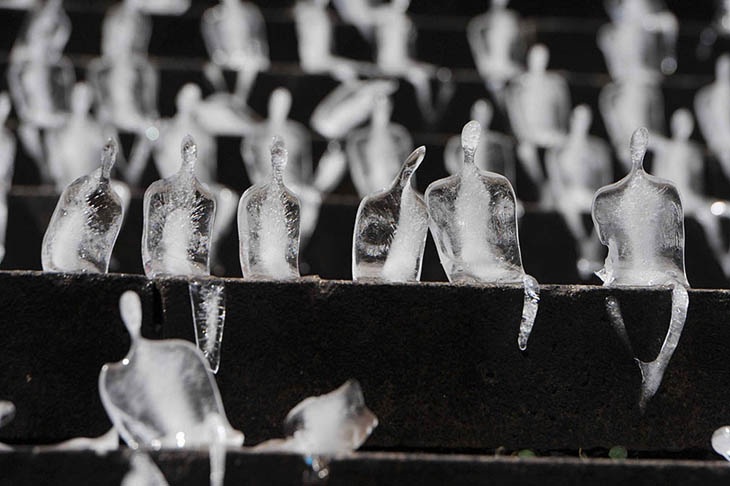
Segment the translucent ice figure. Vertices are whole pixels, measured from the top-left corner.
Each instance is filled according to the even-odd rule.
[[[214,83],[221,91],[225,84],[221,69],[230,69],[237,72],[236,91],[241,100],[245,100],[258,73],[267,70],[270,64],[264,19],[259,9],[254,3],[238,0],[221,0],[220,4],[205,11],[201,20],[202,33],[212,64],[208,66],[206,72]]]
[[[12,184],[16,151],[16,141],[11,131],[4,127],[11,108],[10,99],[7,92],[2,92],[0,95],[0,262],[5,257],[5,238],[7,226],[8,214],[8,209],[7,196]]]
[[[329,457],[350,453],[359,448],[367,439],[378,423],[377,417],[366,407],[360,384],[355,380],[350,380],[334,391],[323,395],[306,398],[288,413],[283,426],[288,439],[266,441],[255,448],[260,451],[287,451],[302,454],[312,459],[312,466],[321,478],[327,475],[326,465]]]
[[[384,75],[406,79],[414,87],[419,108],[426,122],[433,122],[450,99],[454,90],[450,70],[418,61],[412,55],[412,49],[417,32],[412,22],[406,13],[411,0],[392,0],[372,9],[371,13],[375,28],[376,52],[376,65]],[[440,85],[437,95],[436,103],[432,100],[431,81],[434,77]]]
[[[520,349],[525,349],[536,316],[539,299],[539,287],[535,279],[524,272],[520,253],[516,215],[516,199],[512,187],[507,179],[499,174],[483,171],[476,167],[474,158],[482,129],[477,121],[469,121],[462,130],[462,145],[464,153],[464,163],[459,174],[435,181],[426,190],[425,197],[430,217],[430,225],[442,266],[451,282],[478,282],[502,284],[522,283],[525,289],[523,310],[518,341]]]
[[[665,133],[664,122],[664,102],[661,91],[657,85],[633,79],[629,79],[622,82],[607,84],[601,91],[599,95],[599,107],[608,133],[613,146],[625,170],[631,170],[632,164],[631,154],[625,142],[632,134],[636,127],[646,127],[655,139],[659,139]]]
[[[711,84],[702,88],[697,92],[694,102],[696,115],[701,132],[709,147],[718,158],[725,175],[730,178],[730,55],[724,54],[717,59],[715,81]]]
[[[570,132],[564,143],[559,146],[548,149],[546,156],[546,169],[553,199],[556,207],[563,217],[578,246],[579,259],[577,265],[580,276],[585,280],[601,267],[600,261],[602,245],[593,235],[592,228],[586,228],[584,215],[590,214],[593,197],[596,190],[610,182],[612,178],[612,166],[610,149],[603,140],[589,135],[592,116],[589,106],[581,105],[574,109],[571,119],[571,127]]]
[[[639,403],[642,410],[659,388],[665,370],[678,343],[684,324],[689,303],[684,262],[684,217],[679,193],[671,182],[648,174],[643,170],[643,159],[647,148],[649,135],[646,128],[638,128],[631,138],[632,169],[628,175],[616,183],[603,187],[596,192],[593,203],[592,216],[601,242],[608,247],[608,255],[603,269],[597,273],[606,286],[672,287],[672,308],[670,325],[664,342],[657,358],[649,363],[637,360],[642,376],[642,388]],[[614,297],[609,297],[609,315],[617,327],[623,328],[617,303]]]
[[[15,58],[22,57],[32,57],[36,54],[40,54],[50,59],[56,59],[60,57],[70,36],[71,28],[71,23],[62,6],[62,0],[48,0],[35,3],[35,7],[28,15],[12,49],[11,57]],[[45,47],[45,51],[33,51],[32,45]]]
[[[298,262],[300,227],[300,200],[284,184],[284,174],[288,155],[281,138],[275,137],[271,149],[271,174],[267,183],[255,185],[246,190],[241,198],[238,209],[239,248],[242,273],[245,278],[274,279],[291,279],[300,277]]]
[[[660,73],[671,74],[676,70],[677,63],[674,52],[678,31],[678,23],[676,17],[658,0],[607,0],[606,6],[612,20],[610,24],[605,25],[599,30],[597,42],[603,53],[610,75],[617,80],[622,80],[627,78],[649,80],[655,79]]]
[[[412,152],[405,161],[399,173],[387,190],[375,193],[364,198],[358,207],[353,238],[352,265],[353,280],[361,280],[372,279],[399,282],[420,280],[422,262],[428,227],[428,213],[425,203],[412,186],[411,178],[425,156],[425,147],[421,146]]]
[[[402,163],[412,148],[412,139],[405,127],[390,122],[392,104],[388,98],[383,96],[376,100],[372,108],[370,126],[351,132],[347,139],[346,147],[351,177],[359,195],[362,197],[390,186],[391,182],[398,172]]]
[[[475,154],[475,164],[480,170],[495,172],[505,176],[514,187],[516,182],[516,170],[514,156],[514,145],[511,138],[505,135],[487,130],[493,116],[493,108],[486,99],[479,99],[473,105],[471,111],[471,119],[478,121],[482,129],[477,150]],[[461,145],[461,140],[459,136],[453,136],[448,140],[444,150],[444,161],[447,172],[452,175],[461,171],[463,160],[463,151]]]
[[[210,370],[216,374],[220,365],[220,357],[226,312],[225,288],[223,283],[197,279],[189,281],[189,292],[195,332],[196,343],[206,359]]]
[[[122,480],[121,486],[169,486],[164,476],[157,466],[148,455],[140,451],[135,451],[130,459],[130,469]]]
[[[123,220],[123,208],[121,199],[110,185],[110,171],[115,161],[117,149],[113,141],[109,140],[104,147],[101,158],[101,167],[92,173],[77,179],[64,190],[59,199],[43,239],[42,248],[42,266],[44,271],[59,272],[103,273],[108,271],[109,261]]]
[[[188,135],[183,139],[181,149],[182,163],[178,172],[171,176],[154,182],[145,192],[143,213],[144,219],[142,242],[142,257],[146,275],[150,278],[165,275],[207,276],[210,272],[210,264],[209,253],[213,226],[216,214],[216,206],[214,198],[194,174],[197,160],[197,147],[192,137]]]
[[[486,82],[488,88],[497,94],[501,93],[507,82],[524,71],[525,43],[523,37],[520,18],[518,13],[506,8],[508,0],[492,0],[491,8],[487,12],[472,19],[467,26],[467,36],[474,60],[479,73]]]
[[[121,362],[103,365],[99,378],[99,390],[103,406],[122,439],[133,449],[172,449],[210,447],[211,485],[222,485],[221,466],[225,468],[225,445],[240,446],[243,442],[243,434],[233,429],[228,422],[214,377],[208,369],[202,353],[190,342],[179,340],[147,340],[140,335],[142,312],[139,296],[132,291],[127,291],[120,297],[120,312],[131,338],[131,349]]]

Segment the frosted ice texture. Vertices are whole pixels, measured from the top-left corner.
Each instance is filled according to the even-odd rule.
[[[108,272],[109,260],[123,220],[123,208],[121,199],[111,186],[109,175],[115,161],[117,148],[110,139],[104,147],[101,158],[101,168],[88,175],[80,177],[70,184],[61,194],[43,239],[42,248],[42,266],[45,271],[60,272],[103,273]]]
[[[189,289],[196,343],[206,359],[210,370],[216,374],[220,365],[220,356],[226,312],[226,303],[225,288],[223,283],[210,280],[198,280],[189,281]]]
[[[487,282],[500,284],[521,283],[525,286],[525,296],[518,343],[521,349],[526,349],[527,341],[536,315],[539,298],[539,288],[536,281],[523,270],[520,252],[516,216],[516,199],[511,185],[504,176],[478,169],[474,162],[475,153],[478,146],[481,128],[477,121],[469,121],[462,130],[462,145],[464,153],[464,163],[459,174],[435,181],[426,190],[425,197],[430,217],[430,227],[435,241],[442,266],[451,282]]]
[[[146,453],[139,451],[135,451],[130,458],[130,469],[122,480],[121,486],[169,486],[164,476],[157,466]]]
[[[240,201],[238,211],[238,220],[240,259],[243,276],[247,278],[278,279],[290,279],[299,277],[298,259],[300,228],[300,200],[285,186],[283,178],[288,155],[282,139],[275,137],[271,149],[271,174],[267,183],[254,185],[245,191]]]
[[[197,157],[197,148],[192,137],[186,136],[181,143],[182,163],[178,172],[170,177],[159,180],[150,185],[145,193],[143,210],[144,218],[142,241],[142,257],[146,275],[151,278],[162,275],[207,276],[210,272],[210,264],[209,253],[212,233],[216,212],[216,206],[214,198],[194,174]]]
[[[428,213],[425,203],[411,185],[411,178],[425,156],[425,147],[416,148],[405,161],[400,171],[388,189],[365,197],[360,203],[356,218],[353,238],[352,273],[354,280],[372,279],[399,282],[420,280],[421,268],[429,221]]]
[[[724,426],[717,429],[713,434],[711,439],[711,443],[714,450],[719,454],[723,456],[726,460],[730,461],[730,426]]]
[[[8,209],[7,196],[12,184],[16,151],[16,141],[11,131],[4,127],[11,108],[10,99],[7,92],[2,92],[0,95],[0,262],[4,258],[5,252],[5,238],[7,226],[8,214]]]
[[[632,164],[631,172],[618,182],[602,188],[596,192],[592,211],[594,223],[602,243],[608,247],[608,255],[603,269],[597,273],[606,286],[672,286],[672,308],[670,325],[658,356],[655,360],[647,363],[637,360],[642,376],[642,387],[639,403],[642,410],[659,388],[665,370],[678,343],[685,322],[688,305],[687,281],[684,264],[684,219],[681,200],[676,187],[669,181],[647,174],[643,168],[643,160],[648,144],[648,130],[639,127],[633,134],[630,145]],[[609,310],[609,316],[615,321],[619,312]],[[623,327],[623,322],[614,322],[615,326]]]
[[[352,181],[361,197],[389,187],[393,179],[398,173],[402,163],[412,149],[412,139],[405,127],[390,122],[390,117],[392,110],[392,104],[387,97],[380,97],[373,106],[370,126],[350,133],[347,138],[346,148]]]

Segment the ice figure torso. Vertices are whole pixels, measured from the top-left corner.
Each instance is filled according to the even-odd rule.
[[[321,6],[308,0],[298,0],[295,6],[295,14],[299,56],[302,67],[306,70],[312,69],[325,68],[326,61],[331,54],[332,34],[332,28],[327,11]]]
[[[468,26],[471,48],[476,63],[482,75],[488,79],[493,79],[498,82],[504,82],[520,72],[522,68],[520,59],[523,55],[520,34],[520,21],[518,16],[513,12],[502,7],[493,7],[487,13],[473,19]]]
[[[264,21],[258,8],[252,3],[234,0],[232,1],[223,1],[220,5],[213,7],[205,12],[202,19],[202,30],[207,49],[212,60],[217,64],[235,69],[252,64],[268,65],[268,49],[265,32]]]
[[[31,58],[12,61],[8,70],[9,86],[18,114],[22,120],[39,127],[50,127],[62,124],[64,113],[69,110],[69,99],[75,76],[73,68],[69,61],[65,58],[61,58],[56,61],[42,58]]]
[[[411,58],[410,53],[411,40],[415,37],[413,24],[404,12],[399,12],[386,6],[387,10],[378,15],[379,19],[376,30],[377,51],[376,60],[379,67],[387,73],[399,73],[406,68]]]

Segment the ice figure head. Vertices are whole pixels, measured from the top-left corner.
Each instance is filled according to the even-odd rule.
[[[240,445],[243,441],[243,434],[232,429],[228,423],[215,380],[207,368],[204,357],[196,347],[187,341],[169,339],[152,341],[142,337],[140,333],[142,314],[139,297],[133,292],[126,292],[120,300],[120,313],[132,338],[130,350],[122,361],[103,365],[99,378],[99,390],[103,406],[120,436],[133,449],[143,448],[162,449],[197,447],[211,445],[212,416],[219,418],[213,423],[217,426],[222,422],[226,430],[226,441],[231,445]]]
[[[300,238],[300,220],[301,208],[299,199],[284,184],[283,175],[287,162],[288,154],[283,141],[280,137],[275,137],[271,146],[271,178],[267,183],[254,185],[245,191],[239,203],[238,214],[239,242],[239,254],[244,277],[268,279],[290,279],[299,277],[298,257]]]
[[[536,44],[529,49],[527,63],[529,72],[537,74],[545,72],[549,61],[549,50],[544,44]]]
[[[188,171],[192,171],[197,161],[197,146],[192,136],[187,134],[183,139],[181,143],[181,161],[182,159],[181,169],[184,169]]]
[[[711,441],[712,446],[715,451],[716,452],[721,455],[727,460],[730,461],[730,426],[724,426],[719,428],[713,433]]]
[[[93,102],[93,92],[87,83],[79,82],[74,85],[71,94],[71,110],[74,114],[81,115],[86,115],[89,111]]]
[[[694,129],[694,121],[691,112],[684,108],[682,108],[675,111],[672,115],[670,124],[671,128],[672,138],[679,141],[688,141]]]
[[[280,87],[274,90],[270,96],[268,106],[268,116],[270,123],[276,126],[281,126],[287,119],[291,108],[292,98],[290,91],[288,89]]]
[[[630,148],[632,168],[628,175],[616,183],[603,187],[596,192],[593,203],[592,215],[600,240],[609,250],[604,269],[597,273],[606,285],[627,285],[650,286],[665,285],[676,282],[688,286],[684,264],[684,218],[680,196],[675,186],[669,181],[649,175],[643,170],[643,161],[648,143],[648,130],[642,127],[636,130],[631,139]]]
[[[301,454],[329,456],[348,453],[358,449],[367,439],[378,423],[377,417],[366,407],[360,384],[355,380],[348,380],[345,384],[328,394],[307,398],[294,407],[287,415],[284,425],[286,435],[293,441],[292,448]]]
[[[372,194],[362,199],[357,213],[353,238],[353,254],[352,271],[354,280],[374,279],[399,282],[408,281],[418,281],[420,277],[424,248],[428,229],[428,213],[425,203],[411,186],[412,176],[425,157],[425,147],[421,146],[412,152],[405,162],[389,189]]]
[[[181,88],[176,97],[176,109],[178,114],[187,115],[192,113],[196,109],[202,98],[202,93],[200,88],[197,84],[191,83],[187,83]]]
[[[592,120],[592,115],[590,109],[587,105],[578,105],[573,111],[570,122],[570,130],[572,135],[585,137],[589,132]]]
[[[479,143],[481,128],[478,122],[471,121],[463,128],[461,141],[464,154],[464,162],[461,172],[453,176],[433,182],[426,190],[425,197],[431,221],[430,225],[442,265],[450,281],[509,283],[522,283],[524,274],[520,254],[516,216],[516,199],[511,185],[506,178],[498,174],[480,170],[474,163],[474,156]]]
[[[101,167],[91,174],[78,178],[67,187],[61,195],[43,239],[42,250],[42,263],[44,271],[94,273],[106,273],[113,248],[121,226],[123,215],[122,201],[110,184],[110,172],[116,159],[116,144],[110,139],[104,147],[101,156]]]
[[[491,105],[487,100],[483,99],[479,99],[472,105],[471,112],[471,118],[479,122],[484,129],[488,128],[491,122],[493,115],[493,109]]]

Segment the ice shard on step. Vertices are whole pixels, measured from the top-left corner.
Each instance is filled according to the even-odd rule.
[[[211,280],[203,280],[197,279],[189,281],[188,286],[194,325],[196,343],[206,359],[212,372],[217,374],[220,364],[220,357],[226,312],[226,296],[223,282],[215,282]]]
[[[518,342],[520,349],[525,349],[536,316],[539,299],[539,287],[536,280],[524,272],[520,252],[516,213],[516,199],[512,186],[504,176],[477,168],[474,161],[482,128],[477,121],[469,121],[462,130],[462,145],[464,153],[464,162],[458,174],[433,182],[426,190],[425,197],[430,217],[430,225],[442,266],[451,282],[511,284],[524,284],[524,302]]]
[[[65,189],[59,199],[43,239],[42,248],[42,266],[45,271],[61,272],[107,273],[110,259],[122,222],[123,216],[122,200],[110,185],[110,172],[115,161],[117,148],[110,139],[102,151],[100,168],[88,175],[78,178]]]
[[[687,280],[684,261],[684,216],[679,193],[672,182],[647,174],[643,168],[643,159],[649,142],[647,128],[639,128],[633,134],[630,145],[632,168],[629,174],[618,182],[599,189],[595,194],[592,211],[593,219],[601,242],[608,247],[608,254],[603,269],[597,273],[606,286],[638,286],[649,287],[672,286],[672,304],[671,319],[665,340],[656,359],[648,363],[637,360],[642,374],[642,388],[639,402],[642,409],[659,388],[665,370],[678,343],[685,321],[688,305]],[[621,320],[620,313],[613,310],[608,313],[614,321]],[[610,298],[612,307],[617,308],[617,300]]]
[[[275,137],[271,149],[271,172],[268,182],[255,185],[246,190],[240,200],[238,211],[239,249],[243,276],[247,278],[276,279],[290,279],[300,277],[298,263],[300,228],[300,200],[284,185],[284,174],[288,155],[282,139]]]
[[[377,192],[366,197],[361,201],[356,218],[353,238],[352,267],[352,275],[354,280],[372,279],[399,282],[420,280],[421,268],[429,221],[427,208],[421,197],[412,187],[411,178],[425,156],[426,148],[422,146],[413,151],[405,161],[400,171],[387,190]]]
[[[216,210],[215,200],[208,190],[194,175],[197,158],[197,147],[192,137],[186,136],[182,142],[181,148],[182,162],[178,172],[167,178],[156,181],[145,191],[143,211],[144,219],[142,241],[142,258],[146,275],[151,278],[162,275],[206,276],[210,274],[210,262],[209,253],[211,245],[211,239]]]

